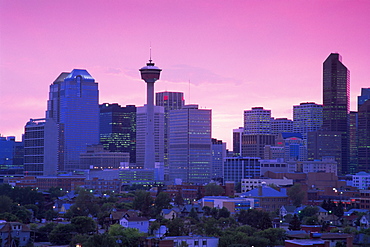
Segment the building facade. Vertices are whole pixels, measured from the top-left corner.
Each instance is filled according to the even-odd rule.
[[[358,98],[358,171],[370,172],[370,88],[362,88],[361,94]]]
[[[275,118],[277,119],[272,118],[271,121],[271,134],[273,134],[277,136],[278,134],[286,132],[293,132],[293,121],[289,119],[285,118]]]
[[[293,132],[301,134],[303,139],[307,141],[308,132],[312,132],[321,129],[323,122],[323,106],[312,102],[308,102],[304,103],[300,103],[300,105],[293,105]]]
[[[253,134],[270,134],[271,132],[271,110],[267,110],[262,107],[254,107],[250,110],[245,110],[244,113],[244,133],[248,135]]]
[[[323,62],[323,129],[327,131],[333,131],[340,132],[341,136],[341,167],[340,172],[345,175],[350,171],[348,166],[349,160],[348,123],[348,114],[350,109],[349,105],[350,101],[350,72],[342,62],[341,56],[337,53],[331,53],[327,59]]]
[[[126,107],[122,107],[118,104],[111,104],[105,103],[100,105],[100,118],[99,125],[100,143],[103,144],[105,150],[109,150],[111,152],[128,152],[130,155],[130,161],[131,165],[136,165],[136,107],[133,105],[127,105]]]
[[[50,87],[48,106],[46,113],[46,117],[54,120],[59,126],[59,132],[57,141],[59,145],[58,156],[59,170],[71,171],[78,169],[80,153],[85,152],[87,144],[99,144],[99,121],[98,84],[95,80],[86,70],[75,69],[70,73],[61,73],[57,79],[53,83]]]
[[[260,163],[259,158],[255,157],[226,157],[224,164],[224,181],[232,181],[236,183],[239,183],[242,179],[251,178],[256,178],[260,176]]]
[[[174,179],[180,179],[184,182],[190,183],[201,184],[209,182],[211,178],[212,150],[211,135],[211,110],[205,109],[199,109],[197,105],[185,105],[182,109],[176,110],[171,110],[169,116],[169,126],[170,130],[169,139],[169,175],[170,181],[174,181]]]
[[[222,179],[223,175],[223,167],[224,161],[226,157],[226,143],[221,140],[218,140],[214,138],[212,138],[212,159],[211,174],[211,178],[215,180],[219,180]]]

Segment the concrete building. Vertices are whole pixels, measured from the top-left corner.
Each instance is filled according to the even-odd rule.
[[[207,109],[199,109],[197,105],[186,105],[181,109],[170,111],[169,124],[170,129],[169,142],[169,173],[170,181],[174,181],[176,179],[181,179],[182,182],[200,184],[208,183],[211,179],[212,150],[211,133],[211,110]]]
[[[242,179],[249,178],[256,178],[260,176],[260,165],[259,158],[253,157],[226,157],[224,164],[224,181],[234,181],[235,183],[239,183]]]
[[[244,133],[248,135],[255,134],[271,134],[271,110],[266,110],[262,107],[254,107],[250,110],[245,110],[244,113]]]
[[[58,147],[60,143],[58,138],[59,134],[59,125],[52,119],[31,119],[27,123],[25,127],[24,144],[25,142],[24,151],[24,174],[26,175],[47,176],[56,175],[59,169],[58,157],[59,157]]]
[[[307,160],[307,150],[304,139],[300,133],[279,133],[276,139],[276,146],[279,146],[284,147],[284,158],[286,161],[291,160],[298,160],[303,161]]]
[[[157,92],[156,95],[156,105],[164,107],[164,172],[165,180],[168,181],[169,179],[169,168],[168,156],[169,134],[169,111],[172,110],[182,109],[185,103],[184,96],[185,95],[181,92],[173,92],[166,91],[162,92]]]
[[[130,163],[130,154],[127,152],[110,152],[104,149],[103,145],[89,145],[86,152],[80,154],[80,169],[111,169],[128,168]]]
[[[147,162],[144,160],[149,159],[149,154],[147,153],[148,143],[148,135],[147,131],[148,117],[148,108],[146,104],[145,106],[141,107],[137,107],[136,140],[136,167],[141,168],[155,170],[153,180],[160,181],[164,180],[164,108],[160,106],[153,106],[153,139],[153,146],[154,162]]]
[[[259,207],[259,201],[252,198],[245,198],[241,197],[237,198],[232,198],[225,196],[205,196],[207,197],[203,197],[200,201],[202,207],[207,206],[211,208],[216,208],[220,209],[224,207],[227,208],[230,213],[233,214],[240,212],[241,210],[245,210],[252,209],[256,207]]]
[[[278,187],[283,186],[292,186],[293,184],[293,179],[289,179],[285,178],[281,179],[259,178],[257,179],[242,179],[241,182],[241,192],[243,193],[251,190],[258,187],[262,186],[263,183],[267,185],[273,185]]]
[[[289,119],[285,118],[272,118],[271,121],[271,134],[277,135],[284,132],[293,132],[293,121]]]
[[[370,173],[363,172],[359,172],[354,175],[352,175],[352,186],[356,187],[362,190],[366,190],[370,188]]]
[[[293,105],[293,132],[302,134],[302,139],[307,140],[308,136],[308,132],[312,132],[321,129],[323,121],[323,106],[312,102],[307,102],[303,103],[300,103],[300,105]]]
[[[269,134],[243,134],[242,137],[242,145],[241,156],[246,157],[259,157],[260,159],[264,159],[264,156],[265,146],[268,145],[272,146],[275,145],[275,135]]]
[[[242,144],[242,134],[243,136],[244,128],[242,127],[237,128],[239,129],[233,129],[233,155],[236,156],[241,156]]]
[[[2,177],[7,176],[19,176],[23,175],[24,163],[24,142],[16,141],[14,136],[4,137],[0,136],[0,184],[2,180]]]

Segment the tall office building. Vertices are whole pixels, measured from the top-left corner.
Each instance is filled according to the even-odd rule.
[[[272,118],[271,121],[271,134],[273,134],[277,136],[281,133],[289,133],[293,132],[293,121],[289,119],[285,118]]]
[[[301,134],[303,139],[307,141],[307,136],[308,132],[312,132],[321,129],[323,121],[323,106],[312,102],[307,102],[303,103],[300,103],[300,105],[293,105],[293,132]]]
[[[224,161],[226,157],[226,143],[221,140],[218,140],[214,138],[212,138],[212,157],[211,174],[211,178],[215,180],[218,180],[222,182],[223,172],[223,167]]]
[[[86,152],[86,145],[99,144],[99,116],[98,93],[98,84],[95,80],[86,70],[75,69],[70,73],[61,73],[55,81],[50,86],[50,90],[46,118],[52,118],[59,126],[59,139],[58,137],[59,151],[58,156],[59,170],[71,171],[78,168],[80,162],[79,158],[81,153]]]
[[[157,92],[156,95],[156,106],[160,106],[164,107],[164,172],[165,180],[168,181],[169,179],[168,152],[169,124],[169,111],[172,110],[182,109],[185,103],[184,98],[184,94],[181,92],[170,92],[167,91],[163,92]]]
[[[271,110],[266,110],[262,107],[254,107],[250,110],[245,110],[244,113],[244,133],[248,135],[251,134],[270,134],[271,132]]]
[[[349,173],[354,174],[357,172],[358,168],[358,112],[352,111],[350,111],[349,116],[349,166],[348,164],[349,169]]]
[[[24,142],[25,143],[24,150],[25,153],[24,158],[24,174],[34,176],[50,176],[57,175],[58,167],[58,138],[59,130],[58,126],[53,119],[31,119],[27,123],[25,127]]]
[[[103,144],[105,150],[109,150],[111,152],[128,152],[130,155],[130,164],[133,166],[136,162],[136,107],[133,105],[127,105],[126,107],[122,107],[118,104],[111,104],[105,103],[100,105],[100,119],[99,123],[100,129],[100,143]]]
[[[260,159],[255,157],[226,157],[224,165],[224,181],[233,181],[236,183],[241,183],[242,178],[243,179],[254,178],[258,178],[260,175],[261,166],[260,163]]]
[[[342,137],[341,132],[318,130],[319,131],[309,132],[308,135],[308,142],[307,146],[308,152],[308,160],[322,160],[326,157],[332,157],[336,160],[338,167],[338,171],[341,166],[342,156],[342,143],[341,145]]]
[[[241,148],[242,146],[241,155],[243,157],[259,157],[260,159],[264,159],[265,146],[269,145],[271,146],[275,145],[275,140],[276,136],[271,134],[243,134],[242,137],[242,143]]]
[[[198,109],[198,105],[186,105],[181,109],[175,110],[171,110],[169,114],[169,126],[170,130],[169,139],[169,172],[170,181],[174,181],[176,179],[180,179],[184,182],[190,183],[203,184],[209,182],[211,178],[212,149],[211,136],[211,110],[205,109]]]
[[[340,170],[342,174],[347,174],[349,171],[348,162],[349,164],[349,158],[348,125],[349,102],[350,72],[341,61],[342,60],[340,55],[336,53],[331,53],[327,59],[323,62],[323,129],[327,131],[339,131],[342,137],[341,142],[342,146],[341,159],[341,165]]]
[[[19,176],[23,174],[24,164],[24,142],[16,141],[14,136],[4,137],[0,136],[0,184],[2,181],[1,177],[6,176],[13,176],[17,175]]]
[[[361,96],[358,97],[358,171],[370,172],[370,88],[362,88],[361,92]]]
[[[148,133],[147,129],[148,121],[148,109],[147,104],[141,107],[137,107],[136,124],[136,167],[142,169],[142,168],[147,169],[155,170],[153,174],[155,175],[154,180],[159,181],[164,180],[164,108],[160,106],[153,106],[152,112],[153,130],[153,150],[152,150],[154,157],[149,157],[155,159],[150,162],[147,162],[148,150],[147,149]]]
[[[237,128],[239,129],[233,129],[233,156],[241,156],[242,146],[242,136],[244,132],[244,128],[242,127]]]

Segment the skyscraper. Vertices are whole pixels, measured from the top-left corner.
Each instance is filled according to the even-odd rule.
[[[272,118],[271,121],[271,134],[273,134],[277,136],[281,133],[284,133],[289,132],[289,133],[293,132],[293,121],[289,119],[285,118]]]
[[[362,88],[361,92],[361,96],[358,97],[358,171],[370,172],[370,88]]]
[[[226,143],[221,140],[218,140],[214,138],[212,138],[212,159],[211,174],[211,178],[215,180],[220,180],[223,176],[223,166],[226,156]]]
[[[169,128],[169,111],[171,110],[182,109],[182,108],[185,103],[184,98],[184,94],[181,92],[170,92],[166,91],[164,92],[157,92],[156,95],[156,106],[160,106],[164,107],[164,171],[165,181],[169,180],[168,153],[168,148]]]
[[[341,166],[339,169],[343,175],[349,172],[349,166],[348,168],[349,158],[348,125],[349,101],[350,72],[342,62],[341,56],[337,53],[331,53],[327,59],[323,62],[323,129],[327,131],[340,131],[342,139],[341,144],[342,144],[341,161]]]
[[[271,110],[266,110],[262,107],[254,107],[250,110],[245,110],[244,113],[244,133],[248,135],[251,134],[270,134],[271,132]]]
[[[136,107],[133,105],[127,105],[126,107],[122,107],[118,104],[111,104],[105,103],[100,105],[100,143],[103,144],[105,150],[109,150],[111,152],[128,152],[130,155],[130,162],[133,166],[136,162]]]
[[[86,152],[86,145],[99,144],[99,116],[98,93],[98,84],[95,80],[86,70],[75,69],[70,73],[62,72],[50,87],[48,106],[46,113],[46,118],[52,118],[59,126],[58,143],[59,147],[58,160],[59,166],[59,170],[64,170],[71,171],[79,167],[79,161],[80,153]],[[46,136],[45,138],[50,138]]]
[[[293,105],[293,132],[301,134],[303,139],[307,140],[307,133],[321,129],[323,120],[323,109],[322,105],[317,104],[313,102],[307,102],[305,103],[300,103],[300,105]]]
[[[201,184],[209,182],[211,178],[211,164],[212,160],[211,137],[211,110],[205,109],[198,109],[198,105],[186,105],[181,109],[175,110],[171,110],[169,116],[169,126],[170,130],[169,139],[169,162],[170,180],[174,182],[174,179],[182,179],[183,182]]]

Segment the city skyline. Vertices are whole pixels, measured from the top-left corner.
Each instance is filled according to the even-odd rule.
[[[225,141],[232,148],[232,130],[243,126],[243,111],[258,106],[271,111],[273,118],[292,118],[293,106],[305,102],[322,103],[322,63],[329,54],[337,52],[342,56],[343,62],[351,72],[350,102],[352,111],[357,111],[357,99],[362,88],[369,88],[370,50],[367,43],[370,37],[369,18],[370,1],[359,1],[349,4],[343,1],[283,1],[235,1],[231,4],[220,1],[190,1],[179,3],[170,1],[112,2],[71,1],[53,2],[29,0],[31,1],[0,1],[0,28],[2,35],[0,39],[0,134],[4,136],[15,136],[19,140],[29,118],[43,117],[47,108],[48,87],[58,73],[75,69],[87,69],[99,84],[99,103],[114,103],[141,106],[146,102],[145,87],[138,70],[149,58],[149,47],[152,46],[152,57],[156,64],[164,70],[156,86],[156,92],[169,91],[184,92],[186,104],[199,104],[200,108],[212,109],[212,137]]]

